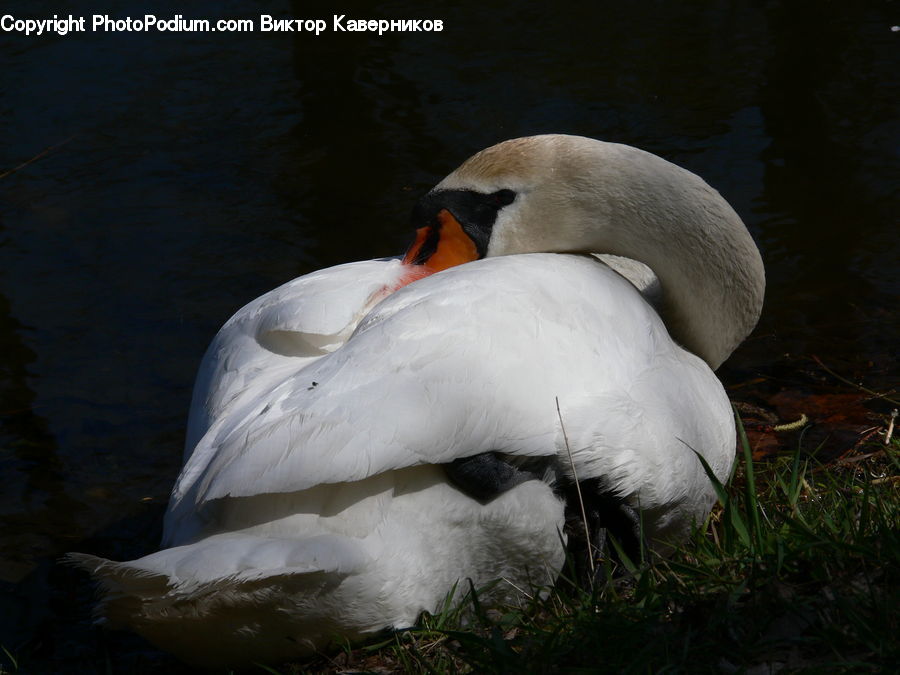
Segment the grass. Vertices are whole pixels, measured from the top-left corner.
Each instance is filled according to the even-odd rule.
[[[886,445],[875,436],[851,457],[825,466],[800,450],[772,461],[754,462],[748,440],[741,429],[741,460],[728,486],[717,485],[720,504],[686,544],[665,558],[645,550],[642,561],[603,564],[607,582],[587,590],[563,578],[553,589],[524,608],[489,608],[481,605],[473,588],[456,589],[466,597],[462,603],[448,601],[441,612],[423,617],[418,628],[389,634],[365,646],[346,646],[337,653],[304,663],[252,669],[255,673],[386,672],[423,673],[688,673],[900,672],[898,565],[900,558],[898,491],[900,484],[900,441]],[[0,673],[31,672],[6,648],[0,655]],[[94,672],[113,672],[108,663]]]
[[[897,579],[900,557],[898,494],[900,444],[875,442],[858,449],[864,460],[822,466],[801,452],[766,463],[753,463],[747,438],[741,429],[742,460],[728,488],[717,484],[720,503],[690,542],[666,558],[647,552],[639,566],[626,561],[627,575],[606,562],[607,583],[588,591],[562,580],[548,595],[525,608],[489,609],[480,606],[477,594],[470,589],[462,606],[424,617],[420,626],[358,649],[347,647],[336,656],[267,672],[551,673],[564,672],[666,673],[899,672],[900,662]]]

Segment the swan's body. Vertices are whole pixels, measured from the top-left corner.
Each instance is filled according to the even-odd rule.
[[[515,601],[519,590],[552,583],[562,566],[564,504],[553,484],[590,479],[641,513],[646,536],[657,542],[681,538],[708,513],[715,496],[694,451],[701,453],[721,480],[728,476],[734,457],[734,427],[728,399],[708,364],[718,365],[756,322],[762,287],[729,278],[729,292],[752,304],[736,329],[723,319],[707,336],[666,280],[678,279],[714,313],[729,299],[664,259],[639,285],[648,295],[658,294],[675,333],[709,363],[676,344],[657,312],[632,283],[593,257],[544,253],[490,258],[450,268],[406,286],[413,257],[435,262],[450,248],[476,248],[458,234],[490,218],[490,237],[472,238],[488,255],[539,250],[605,251],[637,258],[631,232],[617,239],[601,228],[599,240],[619,241],[605,248],[588,242],[586,217],[573,218],[562,187],[592,183],[598,170],[615,189],[588,201],[600,222],[624,216],[630,225],[656,214],[672,232],[687,198],[701,199],[700,217],[728,220],[725,257],[753,242],[726,203],[696,177],[641,151],[572,137],[539,137],[502,144],[472,158],[423,201],[454,191],[455,206],[439,209],[437,225],[421,234],[407,259],[354,263],[317,272],[284,285],[245,306],[223,328],[204,357],[194,394],[184,465],[166,515],[163,551],[121,564],[80,555],[109,592],[98,612],[112,624],[127,625],[189,661],[224,664],[291,658],[322,647],[334,636],[354,639],[386,627],[410,626],[422,610],[435,610],[458,583],[480,586],[501,578],[487,598]],[[522,481],[483,503],[450,484],[442,465],[489,451],[544,467],[546,479]],[[620,178],[591,153],[607,158],[620,174],[635,168],[650,190],[655,170],[666,179],[655,187],[677,198],[661,207],[653,194],[628,194]],[[556,226],[524,237],[517,226],[535,221],[536,213]],[[690,245],[715,248],[692,230],[705,223],[683,223]],[[754,246],[747,266],[761,285],[761,266]],[[637,200],[649,204],[638,216],[627,213]],[[540,163],[559,173],[548,183]],[[569,160],[582,172],[564,175]],[[486,212],[478,195],[494,198]],[[637,280],[627,263],[620,271]],[[678,184],[689,194],[673,195]]]

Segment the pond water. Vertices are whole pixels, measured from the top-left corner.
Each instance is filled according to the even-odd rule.
[[[83,672],[161,667],[169,661],[135,639],[93,632],[89,618],[91,594],[85,577],[55,563],[64,551],[81,550],[119,559],[133,558],[157,547],[164,505],[179,466],[193,375],[206,345],[222,322],[246,301],[295,276],[340,262],[397,254],[412,238],[407,219],[415,199],[472,152],[505,138],[548,132],[581,134],[643,147],[699,174],[722,193],[742,216],[762,249],[769,276],[765,312],[757,331],[720,371],[729,387],[764,380],[763,394],[802,378],[811,356],[874,388],[890,386],[896,373],[900,119],[897,109],[898,39],[887,3],[775,2],[643,3],[599,2],[566,11],[543,2],[437,3],[426,10],[417,2],[268,3],[276,17],[331,17],[334,6],[349,17],[442,19],[441,33],[156,33],[0,34],[0,195],[0,642],[36,671]],[[111,17],[140,16],[259,19],[240,2],[148,3],[123,0],[106,3]],[[5,2],[2,11],[25,19],[78,12],[47,1]]]

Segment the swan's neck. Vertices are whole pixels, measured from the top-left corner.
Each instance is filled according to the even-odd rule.
[[[759,318],[763,300],[763,286],[756,281],[763,275],[759,254],[748,234],[746,243],[735,237],[722,248],[707,247],[701,239],[691,242],[692,251],[679,251],[659,249],[654,251],[622,249],[620,254],[639,259],[656,272],[662,291],[661,314],[671,335],[685,348],[701,357],[715,370],[753,330]]]
[[[616,235],[611,240],[605,236],[594,244],[608,252],[638,260],[648,265],[658,277],[662,294],[661,314],[673,338],[716,369],[754,328],[761,312],[765,284],[763,264],[758,249],[737,214],[717,192],[692,173],[679,169],[677,173],[668,172],[675,180],[658,180],[654,174],[645,189],[632,193],[632,199],[613,200],[609,214]]]
[[[492,229],[487,255],[536,252],[607,253],[642,261],[652,269],[661,285],[662,315],[673,338],[716,369],[754,328],[761,311],[765,284],[764,271],[758,249],[737,214],[720,195],[696,175],[654,155],[628,146],[562,134],[510,140],[476,154],[438,185],[438,189],[473,189],[486,194],[509,188],[520,196],[499,212]]]

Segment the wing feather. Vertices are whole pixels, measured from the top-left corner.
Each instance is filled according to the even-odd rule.
[[[564,448],[554,401],[559,396],[571,439],[576,439],[575,456],[585,472],[595,463],[599,432],[602,448],[624,448],[618,463],[627,465],[629,453],[646,453],[658,434],[657,412],[667,407],[653,404],[681,394],[658,386],[642,387],[641,397],[632,396],[633,384],[655,367],[665,367],[667,380],[679,381],[682,370],[697,370],[696,359],[673,344],[656,314],[627,281],[589,258],[546,254],[490,259],[451,269],[414,283],[381,302],[368,314],[343,346],[307,365],[271,375],[251,403],[214,423],[202,440],[177,487],[175,497],[197,505],[218,498],[302,490],[319,484],[360,480],[377,473],[425,463],[443,463],[489,450],[524,456],[554,455]],[[671,423],[668,412],[658,421]]]

